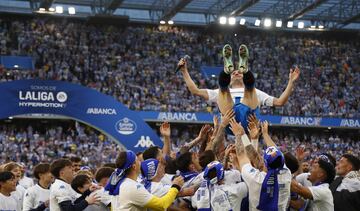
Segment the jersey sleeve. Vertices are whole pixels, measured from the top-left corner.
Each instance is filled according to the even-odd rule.
[[[266,93],[260,90],[256,89],[256,92],[261,105],[264,106],[273,106],[273,101],[274,97],[269,95]]]
[[[217,102],[218,94],[218,89],[212,90],[214,89],[206,89],[209,99],[208,100],[209,103],[213,102],[215,103]]]
[[[262,172],[261,172],[257,169],[252,166],[250,165],[252,164],[245,164],[242,168],[241,174],[243,179],[247,185],[252,185],[255,183],[262,184],[263,180],[264,182],[265,174]]]
[[[325,188],[321,186],[310,186],[312,187],[308,187],[310,191],[311,192],[313,197],[313,201],[318,201],[323,200],[327,198],[328,198],[329,193],[330,195],[332,194],[328,188]]]

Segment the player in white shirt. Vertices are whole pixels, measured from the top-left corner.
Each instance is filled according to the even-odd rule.
[[[140,162],[137,158],[134,152],[130,151],[124,151],[120,152],[116,160],[116,166],[117,168],[112,175],[109,182],[105,188],[109,193],[112,197],[111,205],[113,211],[120,211],[126,210],[133,211],[150,209],[159,210],[165,210],[172,204],[176,197],[184,182],[182,177],[178,177],[173,180],[173,184],[167,194],[161,197],[155,196],[147,191],[144,186],[136,181],[137,178],[141,171]]]
[[[23,200],[25,192],[25,188],[18,183],[21,177],[21,165],[18,165],[20,164],[14,162],[10,162],[10,163],[5,164],[4,169],[5,171],[9,171],[14,174],[16,181],[16,189],[15,191],[11,193],[12,197],[16,199],[17,203],[18,209],[22,210]]]
[[[278,150],[275,144],[271,139],[268,133],[268,123],[264,122],[262,125],[263,138],[267,148],[264,153],[264,159],[266,166],[267,172],[258,169],[253,167],[245,151],[245,147],[253,147],[242,126],[233,119],[230,121],[231,129],[236,137],[236,151],[238,163],[238,168],[240,169],[242,177],[249,189],[249,210],[281,210],[285,211],[287,209],[290,198],[290,185],[292,176],[290,171],[284,164],[284,157],[280,150]]]
[[[21,211],[21,208],[19,208],[18,203],[18,201],[10,194],[16,190],[16,181],[17,181],[13,173],[12,173],[8,171],[2,171],[4,172],[0,172],[0,210],[13,211]]]
[[[192,198],[192,206],[200,210],[241,210],[243,200],[248,194],[248,188],[244,182],[236,183],[229,185],[224,184],[224,176],[225,172],[222,164],[217,161],[213,161],[206,166],[204,173],[204,179],[200,187]]]
[[[313,185],[308,187],[302,185],[293,179],[291,186],[291,191],[296,193],[306,199],[311,199],[307,206],[307,210],[314,211],[334,211],[333,197],[331,192],[329,188],[329,184],[334,180],[335,174],[335,170],[334,166],[331,161],[332,160],[328,156],[323,154],[318,157],[315,161],[311,168],[310,175],[309,173],[308,179]]]
[[[81,195],[75,192],[72,188],[70,184],[73,179],[73,171],[72,162],[67,159],[59,159],[51,162],[50,170],[54,177],[56,178],[54,183],[50,186],[50,211],[63,211],[82,210],[86,208],[89,204],[93,204],[99,201],[99,197],[94,194],[81,198]]]
[[[35,185],[29,188],[25,191],[25,194],[23,204],[23,211],[27,211],[34,210],[39,211],[44,210],[49,207],[50,190],[50,186],[53,181],[53,177],[50,171],[50,164],[46,163],[40,163],[34,167],[34,177],[38,180],[38,184]]]
[[[34,184],[34,180],[30,178],[25,175],[25,164],[21,163],[20,165],[21,173],[21,179],[19,180],[19,184],[25,188],[25,189],[29,189],[28,188],[33,186]]]
[[[290,96],[295,84],[295,82],[298,78],[301,71],[297,68],[294,70],[290,69],[289,80],[286,88],[279,98],[271,96],[260,90],[256,89],[255,93],[261,105],[268,106],[283,106],[288,100],[289,96]],[[181,59],[178,64],[181,68],[182,75],[188,88],[192,94],[199,96],[210,102],[218,102],[218,95],[219,89],[214,90],[208,89],[199,89],[190,76],[188,72],[186,60]],[[244,91],[245,93],[243,78],[243,74],[241,70],[236,70],[231,72],[231,79],[229,78],[231,88],[229,90],[234,104],[239,103],[240,99],[244,97]],[[239,53],[240,55],[240,49],[243,53],[244,50],[241,45],[239,49]],[[225,115],[226,110],[222,111]],[[232,50],[230,46],[231,53],[232,55]],[[241,60],[239,63],[242,64]],[[241,56],[239,55],[239,59]]]

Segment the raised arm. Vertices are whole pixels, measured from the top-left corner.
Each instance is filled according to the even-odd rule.
[[[267,121],[263,121],[265,122],[262,122],[261,126],[262,130],[262,134],[264,139],[264,141],[267,147],[273,146],[277,146],[276,145],[271,138],[268,132],[268,125],[269,125]]]
[[[265,168],[264,162],[262,158],[258,152],[258,141],[260,133],[260,130],[259,123],[255,116],[251,115],[248,119],[249,119],[248,129],[251,140],[251,144],[245,147],[245,150],[249,159],[252,161],[253,166],[261,171],[263,171]]]
[[[161,134],[164,138],[164,145],[162,150],[164,154],[170,156],[171,148],[170,140],[171,132],[171,128],[169,123],[167,122],[165,122],[161,124],[160,128],[160,132]]]
[[[235,141],[236,141],[235,145],[236,147],[237,161],[238,159],[239,169],[241,173],[241,171],[243,166],[250,163],[250,161],[248,157],[245,152],[245,148],[244,145],[249,146],[247,145],[251,145],[251,144],[242,126],[238,123],[236,121],[233,117],[230,121],[230,125],[231,125],[230,129],[231,129],[236,138]]]
[[[290,69],[289,78],[289,80],[286,88],[280,96],[279,98],[274,98],[273,101],[273,105],[276,106],[283,106],[288,100],[288,99],[292,92],[296,81],[299,77],[300,73],[300,69],[297,67],[294,68],[296,69]]]
[[[206,100],[210,99],[209,98],[208,94],[206,89],[199,89],[198,87],[192,79],[189,73],[188,72],[186,60],[182,59],[181,59],[178,64],[178,66],[182,66],[181,69],[182,74],[186,84],[190,92],[195,95],[199,96],[205,99]]]
[[[211,150],[217,155],[218,155],[218,151],[220,143],[224,140],[225,134],[225,129],[229,123],[231,118],[235,115],[235,113],[232,108],[231,110],[230,108],[222,117],[221,122],[218,129],[214,139],[212,143],[212,145]]]
[[[190,150],[193,147],[201,142],[205,139],[207,138],[208,134],[212,128],[210,125],[204,125],[201,129],[199,135],[193,140],[189,143],[186,143],[182,148],[181,146],[180,152],[181,154],[186,152]]]

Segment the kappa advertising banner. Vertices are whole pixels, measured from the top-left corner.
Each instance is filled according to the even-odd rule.
[[[360,128],[360,119],[349,119],[333,118],[311,117],[287,116],[285,116],[261,115],[263,116],[258,117],[262,120],[266,120],[270,122],[275,125],[287,125],[306,126],[310,126],[333,127],[345,127]],[[144,120],[149,121],[154,121],[159,122],[163,121],[176,122],[181,122],[204,123],[212,123],[212,114],[199,112],[195,113],[189,112],[167,112],[145,111],[138,111],[139,116],[141,116]]]
[[[12,116],[28,114],[52,114],[66,116],[86,123],[98,129],[108,135],[112,137],[127,149],[135,151],[141,151],[153,145],[162,146],[162,142],[155,132],[138,116],[136,112],[132,111],[111,97],[89,88],[74,84],[57,81],[35,80],[19,80],[17,81],[0,83],[0,118],[6,118]]]

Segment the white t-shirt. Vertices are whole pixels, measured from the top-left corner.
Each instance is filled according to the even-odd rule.
[[[171,187],[171,185],[164,184],[160,182],[151,182],[150,193],[158,197],[161,197],[167,194]]]
[[[273,106],[273,101],[274,97],[269,95],[266,93],[260,90],[256,89],[257,96],[261,106]],[[230,92],[234,103],[236,103],[236,98],[238,97],[243,98],[244,94],[244,88],[230,88]],[[214,89],[216,90],[211,89],[207,89],[207,92],[209,97],[208,102],[217,102],[219,89]]]
[[[303,174],[298,174],[300,175],[296,176],[296,181],[300,183],[302,186],[307,187],[311,187],[312,185],[312,184],[308,179],[308,178],[310,174],[311,173],[301,173]]]
[[[224,173],[224,183],[227,184],[231,184],[241,182],[241,175],[240,171],[232,169],[233,170],[226,170]],[[203,182],[204,178],[203,179],[204,172],[201,172],[195,177],[186,182],[183,187],[189,187],[193,185],[199,185]]]
[[[69,201],[74,202],[77,198],[81,196],[81,195],[75,192],[71,187],[71,185],[61,180],[57,179],[56,179],[54,183],[51,185],[50,190],[50,210],[53,211],[61,211],[59,204],[60,203],[65,201]]]
[[[17,189],[13,192],[11,192],[11,196],[16,200],[17,206],[19,210],[22,210],[23,201],[25,193],[25,191],[26,191],[24,187],[20,185],[17,185],[16,188]]]
[[[308,205],[308,211],[333,211],[334,209],[333,198],[332,193],[329,188],[329,184],[328,183],[324,183],[317,186],[314,186],[308,187],[312,193],[313,199],[312,201],[311,199]]]
[[[209,201],[211,201],[211,206],[212,210],[240,210],[242,201],[248,194],[248,190],[247,185],[243,182],[238,183],[229,185],[224,184],[222,185],[218,185],[216,184],[209,187],[207,185],[207,181],[204,180],[201,185],[201,186],[191,198],[192,206],[198,209],[203,209],[210,208],[210,204]]]
[[[261,172],[257,169],[253,167],[249,164],[245,164],[242,169],[242,177],[245,182],[249,188],[249,210],[257,210],[256,207],[258,206],[259,202],[262,184],[266,176],[266,172]],[[279,192],[278,203],[278,207],[279,211],[281,210],[285,211],[287,209],[290,199],[290,187],[292,176],[290,171],[284,164],[284,169],[279,172],[278,176]]]
[[[37,184],[31,187],[26,190],[23,202],[23,211],[27,211],[38,207],[38,206],[42,204],[46,201],[50,199],[50,189],[46,189],[42,188],[39,184]]]
[[[143,207],[150,201],[153,196],[147,191],[143,185],[131,179],[127,178],[126,177],[120,187],[119,194],[118,196],[113,196],[111,201],[112,211],[144,211],[147,209]]]
[[[24,176],[19,182],[19,185],[23,186],[26,190],[27,189],[33,186],[34,186],[34,182],[33,179],[32,179],[28,177]]]
[[[18,202],[17,201],[12,195],[8,196],[6,196],[1,193],[0,194],[0,210],[13,211],[21,211],[17,205]]]

